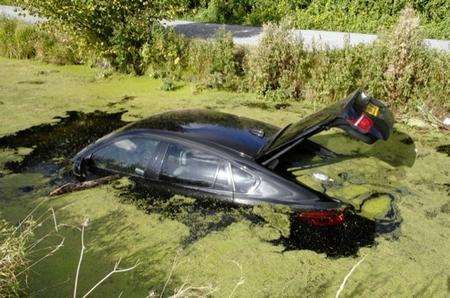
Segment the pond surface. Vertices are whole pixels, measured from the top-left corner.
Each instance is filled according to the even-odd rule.
[[[129,202],[141,202],[141,206],[149,213],[155,213],[180,222],[189,227],[190,233],[183,242],[187,246],[213,232],[220,231],[241,220],[247,220],[256,225],[274,225],[273,220],[278,221],[280,235],[278,239],[267,239],[272,244],[285,246],[285,250],[309,249],[333,257],[356,255],[360,247],[376,245],[376,235],[389,233],[393,236],[402,222],[395,203],[402,195],[410,192],[397,180],[404,175],[400,166],[413,166],[415,157],[414,144],[409,136],[396,132],[389,142],[369,147],[357,141],[353,141],[342,133],[335,133],[316,136],[314,140],[344,155],[336,160],[316,164],[306,156],[298,156],[299,165],[306,161],[314,167],[291,169],[293,175],[302,183],[343,201],[353,208],[352,212],[347,212],[345,224],[337,227],[317,228],[300,223],[296,215],[289,210],[269,207],[262,210],[252,207],[231,205],[211,200],[200,200],[149,192],[132,183],[125,186],[115,186],[123,200]],[[49,188],[73,181],[70,159],[80,150],[88,144],[126,124],[121,118],[126,111],[111,113],[99,111],[88,113],[69,111],[65,116],[57,117],[54,123],[34,126],[0,138],[0,148],[11,155],[4,164],[5,171],[2,176],[17,173],[39,173],[48,178],[44,185],[22,185],[15,190],[24,194],[36,189]],[[13,198],[3,197],[7,200]]]

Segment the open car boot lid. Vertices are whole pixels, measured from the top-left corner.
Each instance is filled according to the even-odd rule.
[[[380,139],[387,140],[392,133],[394,120],[392,113],[383,102],[364,94],[360,89],[351,94],[345,99],[329,106],[318,112],[308,116],[300,121],[289,124],[278,132],[265,147],[261,149],[255,159],[263,165],[267,165],[273,160],[288,152],[301,142],[306,139],[325,130],[335,127],[342,129],[352,136],[369,144],[373,143]]]

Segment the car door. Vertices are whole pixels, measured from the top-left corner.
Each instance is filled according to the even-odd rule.
[[[169,142],[162,163],[159,175],[159,179],[164,187],[170,188],[173,192],[195,197],[212,197],[228,201],[232,201],[233,194],[230,173],[230,169],[227,161],[215,154],[206,150],[197,148],[189,145],[172,142]]]
[[[89,168],[94,172],[98,174],[121,174],[134,177],[145,180],[150,178],[155,178],[155,173],[151,170],[154,169],[153,165],[157,159],[162,143],[159,139],[148,135],[131,136],[125,135],[112,140],[94,151],[90,156],[89,160],[90,164]]]

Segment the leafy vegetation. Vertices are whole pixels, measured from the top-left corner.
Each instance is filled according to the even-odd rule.
[[[283,0],[279,1],[261,0],[190,0],[187,14],[196,19],[209,22],[261,25],[267,22],[279,22],[287,18],[291,18],[295,27],[306,29],[316,29],[353,32],[365,32],[370,33],[377,32],[382,28],[390,27],[395,23],[402,9],[409,6],[417,11],[424,26],[427,37],[449,39],[450,33],[448,29],[450,25],[450,3],[445,0],[422,1],[418,0],[383,1],[379,0],[375,1],[323,0]]]
[[[442,116],[450,111],[449,90],[450,54],[428,49],[423,44],[423,28],[419,24],[419,18],[411,8],[403,10],[397,23],[392,29],[384,32],[379,40],[369,45],[347,46],[341,50],[314,49],[310,51],[304,49],[290,33],[286,24],[279,25],[265,24],[261,42],[255,47],[247,49],[234,45],[231,35],[220,31],[212,41],[190,40],[182,37],[172,30],[155,23],[149,28],[149,38],[136,49],[136,59],[124,59],[121,69],[127,72],[138,63],[139,72],[164,79],[163,90],[176,90],[180,80],[192,82],[196,89],[215,88],[236,91],[256,92],[262,98],[282,102],[301,100],[316,102],[332,102],[343,98],[356,88],[366,89],[374,96],[387,101],[399,112],[417,113],[427,120],[437,124],[436,116]],[[0,55],[16,58],[38,58],[44,61],[54,61],[60,63],[72,63],[89,62],[104,68],[100,76],[107,77],[111,75],[111,65],[119,66],[110,60],[102,60],[96,57],[105,57],[103,52],[90,49],[63,34],[22,24],[15,21],[3,20],[0,24],[0,39],[4,41],[0,47]]]
[[[131,0],[103,1],[89,1],[79,0],[71,1],[51,0],[47,1],[35,0],[22,0],[17,2],[21,7],[48,19],[50,23],[68,33],[80,44],[84,47],[94,48],[98,52],[100,57],[104,57],[117,69],[124,72],[133,72],[137,74],[143,74],[141,52],[145,44],[151,41],[152,26],[157,19],[170,16],[176,12],[180,2],[171,0],[157,1]]]
[[[87,55],[81,55],[77,46],[68,36],[48,27],[35,26],[14,20],[4,18],[0,18],[0,55],[10,58],[21,59],[29,59],[34,58],[46,62],[58,64],[79,64],[84,60],[80,57]]]
[[[449,94],[450,54],[427,49],[423,45],[423,31],[419,24],[419,19],[412,9],[404,9],[395,27],[384,33],[380,39],[371,45],[347,46],[341,50],[330,50],[316,49],[307,52],[290,33],[285,25],[278,26],[271,24],[265,25],[261,43],[246,52],[241,72],[235,72],[233,67],[229,75],[241,77],[240,85],[230,84],[224,87],[231,90],[244,90],[255,92],[264,98],[277,101],[298,100],[332,102],[343,98],[353,90],[359,88],[367,90],[376,97],[387,101],[399,112],[420,114],[428,120],[434,119],[432,115],[445,115],[450,109]],[[202,70],[207,69],[204,62],[214,58],[233,57],[224,53],[204,50],[206,54],[199,59],[196,51],[190,51],[191,57],[197,58],[192,64]],[[197,81],[206,80],[211,72],[204,72],[196,77]],[[235,61],[229,60],[226,65],[240,65],[241,59]],[[212,44],[219,42],[214,40]],[[229,43],[228,48],[233,46]]]
[[[303,85],[306,81],[305,75],[304,62],[308,59],[308,55],[300,44],[292,37],[288,29],[283,26],[277,26],[273,24],[264,25],[264,33],[258,46],[250,52],[246,68],[248,75],[248,84],[253,87],[248,89],[254,91],[263,96],[277,100],[292,99],[298,99],[302,98]]]
[[[194,82],[198,88],[213,88],[233,90],[238,90],[241,85],[239,79],[244,75],[243,66],[243,62],[245,51],[243,48],[239,48],[234,45],[231,34],[224,31],[219,31],[213,41],[209,42],[199,41],[195,41],[191,43],[190,51],[188,55],[189,62],[186,75],[187,79]]]

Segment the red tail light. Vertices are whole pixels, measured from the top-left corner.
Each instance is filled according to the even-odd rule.
[[[368,133],[372,127],[373,125],[373,120],[366,115],[367,114],[362,113],[360,117],[356,119],[352,118],[348,119],[349,122],[354,126],[361,132],[364,133]]]
[[[301,221],[314,226],[321,226],[319,227],[328,226],[334,226],[339,225],[343,223],[345,219],[344,212],[341,210],[321,210],[319,211],[306,211],[299,213],[298,217]]]

